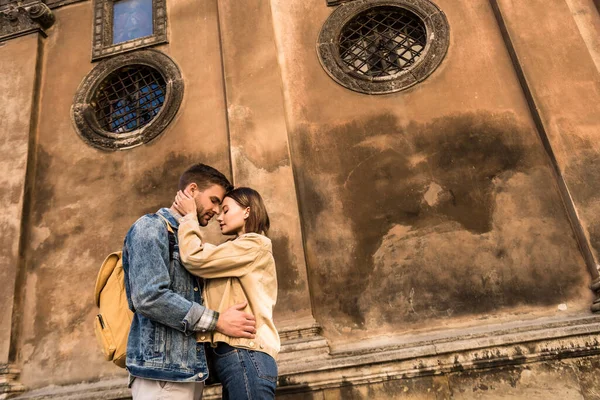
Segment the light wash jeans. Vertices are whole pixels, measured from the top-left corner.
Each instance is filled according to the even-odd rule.
[[[201,400],[204,386],[204,382],[177,382],[152,380],[141,378],[135,378],[131,387],[133,400]]]
[[[212,358],[213,366],[216,377],[223,385],[222,400],[267,400],[275,398],[278,371],[276,361],[266,353],[232,347],[224,343],[219,343],[217,347],[207,351],[207,356]]]

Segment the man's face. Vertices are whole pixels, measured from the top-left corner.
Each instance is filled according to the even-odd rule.
[[[195,190],[192,188],[190,193],[196,202],[198,221],[201,226],[206,226],[212,217],[219,214],[220,210],[220,205],[225,194],[225,189],[219,185],[213,185],[201,191],[197,188]]]

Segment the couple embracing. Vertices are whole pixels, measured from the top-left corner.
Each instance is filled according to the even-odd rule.
[[[123,266],[129,307],[135,311],[128,340],[126,365],[130,375],[130,384],[134,400],[177,399],[201,400],[205,380],[223,383],[223,399],[274,399],[277,377],[276,357],[281,343],[272,316],[277,294],[277,282],[271,242],[266,236],[269,228],[269,218],[261,196],[253,189],[241,187],[234,189],[225,176],[214,168],[203,164],[196,164],[187,169],[180,177],[178,192],[172,206],[144,216],[135,222],[127,234],[123,250]],[[216,215],[224,235],[235,235],[234,239],[217,246],[204,242],[201,229]]]

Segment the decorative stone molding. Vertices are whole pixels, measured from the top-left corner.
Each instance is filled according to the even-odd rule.
[[[330,7],[336,6],[343,3],[348,2],[353,0],[326,0],[327,6]]]
[[[164,53],[154,50],[144,50],[122,55],[99,63],[82,82],[77,90],[71,110],[71,115],[76,131],[83,140],[94,147],[104,150],[114,150],[130,148],[146,143],[158,136],[168,125],[175,116],[183,98],[184,87],[183,80],[179,69],[173,60]],[[136,130],[123,134],[108,132],[101,128],[95,116],[91,103],[97,89],[110,74],[121,68],[130,65],[142,65],[151,67],[160,73],[166,83],[166,92],[164,102],[158,114],[147,124]]]
[[[319,339],[318,330],[303,328],[295,332],[293,328],[282,330],[283,336],[291,339],[283,342],[281,355],[278,361],[279,371],[278,394],[307,393],[353,385],[375,384],[392,380],[408,379],[436,375],[448,375],[453,373],[536,363],[577,357],[600,356],[600,316],[587,315],[560,319],[556,318],[517,322],[482,328],[464,329],[457,332],[446,332],[430,333],[412,337],[387,338],[384,345],[380,342],[348,344],[331,352],[319,350],[313,352],[311,356],[297,351],[303,347],[307,348],[323,339]],[[16,399],[89,399],[130,399],[126,378],[116,380],[42,389],[23,394]],[[220,387],[208,387],[202,397],[207,400],[220,399]]]
[[[53,9],[61,7],[67,5],[79,2],[86,1],[88,0],[46,0],[46,4],[47,4],[49,8]]]
[[[94,25],[92,57],[92,61],[96,61],[103,58],[158,44],[167,42],[167,23],[166,0],[152,0],[152,18],[153,34],[151,35],[119,43],[113,43],[113,6],[116,0],[94,0]]]
[[[559,321],[536,321],[532,323],[516,324],[505,329],[499,327],[483,332],[464,333],[456,336],[429,335],[420,340],[377,347],[367,346],[351,350],[352,345],[340,351],[333,351],[328,357],[305,364],[298,360],[297,366],[281,376],[279,392],[284,393],[300,393],[349,385],[373,384],[396,379],[406,379],[464,371],[497,368],[502,366],[527,364],[551,360],[596,355],[600,354],[600,342],[598,341],[600,332],[600,318],[595,316]]]
[[[434,4],[428,0],[356,0],[340,5],[325,22],[318,38],[317,51],[321,65],[334,81],[349,89],[366,94],[385,94],[404,90],[424,80],[439,66],[447,52],[450,40],[449,25],[443,12]],[[420,21],[424,27],[426,42],[418,51],[419,55],[412,59],[397,72],[376,76],[362,73],[342,58],[340,50],[341,37],[347,25],[365,13],[375,9],[387,12],[404,12]],[[367,52],[364,56],[357,56],[353,50],[343,52],[357,57],[357,62],[362,61],[362,66],[369,65],[371,59],[379,59],[381,63],[393,64],[386,57],[399,59],[410,52],[405,52],[400,55],[393,53],[409,42],[405,39],[400,43],[394,42],[386,35],[381,34],[379,38],[373,40],[372,45],[356,45],[357,49]],[[368,30],[372,36],[376,34],[375,28]],[[379,47],[390,44],[392,49]],[[389,43],[380,41],[384,37]],[[397,35],[407,35],[399,31]]]
[[[0,400],[9,398],[9,397],[25,391],[25,387],[18,382],[20,371],[15,368],[11,366],[3,363],[0,367]]]
[[[39,0],[31,1],[17,1],[9,3],[0,7],[0,42],[35,32],[39,32],[46,38],[45,30],[49,28],[53,25],[55,18],[52,12],[45,3]]]
[[[295,364],[300,360],[307,363],[311,360],[320,359],[328,356],[330,351],[327,340],[321,334],[321,326],[311,318],[305,323],[300,322],[298,325],[285,327],[279,330],[279,334],[282,342],[281,349],[278,359],[278,365],[280,373],[285,373],[286,370],[293,369]]]

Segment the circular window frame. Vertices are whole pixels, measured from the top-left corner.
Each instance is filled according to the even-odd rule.
[[[71,110],[71,116],[76,132],[88,144],[98,149],[111,151],[129,149],[149,142],[162,133],[175,116],[182,102],[184,90],[183,78],[178,67],[170,57],[158,50],[143,50],[121,55],[99,62],[84,79],[78,87]],[[115,133],[102,129],[97,120],[91,103],[96,91],[105,79],[114,72],[124,67],[142,64],[154,69],[161,74],[166,84],[165,99],[158,114],[147,124],[137,129],[124,133]]]
[[[407,89],[424,80],[439,66],[448,51],[450,38],[450,31],[448,22],[443,12],[434,4],[427,0],[356,0],[341,5],[331,14],[324,24],[320,32],[317,43],[317,54],[322,67],[332,79],[342,86],[357,92],[367,94],[386,94],[393,93]],[[408,68],[390,76],[380,77],[371,77],[351,71],[344,64],[339,55],[340,39],[342,31],[349,22],[360,14],[374,8],[391,7],[404,9],[416,15],[426,27],[427,42],[421,55],[417,61]]]

